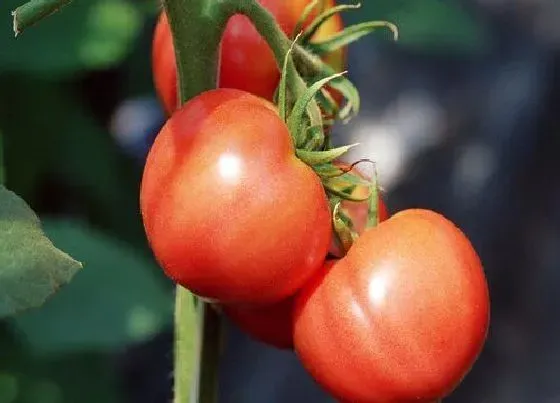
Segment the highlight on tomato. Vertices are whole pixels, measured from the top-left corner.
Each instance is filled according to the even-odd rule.
[[[373,228],[366,230],[355,242],[346,256],[328,270],[322,271],[296,296],[294,312],[294,347],[304,366],[321,385],[340,401],[360,403],[407,402],[429,403],[449,395],[472,367],[483,347],[489,326],[489,294],[481,262],[468,239],[455,225],[440,214],[428,210],[413,209],[400,212]]]
[[[321,267],[328,250],[332,232],[329,204],[319,178],[310,167],[297,158],[287,126],[280,118],[274,104],[243,91],[231,89],[217,89],[200,94],[178,109],[161,129],[148,155],[141,184],[140,204],[145,231],[154,255],[169,277],[195,294],[213,300],[230,303],[274,303],[293,295]]]
[[[223,88],[234,88],[250,92],[271,101],[280,80],[280,73],[272,52],[267,43],[260,35],[247,16],[234,15],[229,20],[222,38],[221,51],[221,64],[219,78],[219,86]],[[152,68],[155,87],[166,112],[170,115],[176,108],[178,102],[177,87],[177,76],[174,49],[170,28],[166,15],[163,11],[159,17],[155,28],[152,49]],[[286,35],[291,36],[305,8],[311,0],[258,0],[275,17],[279,25]],[[320,27],[310,41],[324,40],[343,30],[343,22],[339,14],[335,14]],[[346,63],[345,49],[338,49],[325,55],[322,59],[338,72],[342,71]],[[326,8],[335,6],[335,0],[326,0]],[[316,15],[312,13],[307,21],[309,24]]]

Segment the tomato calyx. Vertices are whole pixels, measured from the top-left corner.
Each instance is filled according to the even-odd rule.
[[[381,28],[387,28],[392,32],[394,40],[398,40],[398,28],[393,24],[386,21],[370,21],[350,26],[327,38],[318,41],[314,40],[315,34],[331,19],[339,13],[360,9],[361,4],[355,4],[341,5],[325,8],[325,0],[314,0],[305,9],[292,35],[292,39],[300,44],[294,48],[293,53],[294,64],[303,79],[310,85],[334,75],[338,72],[322,58],[339,52],[345,59],[345,49],[348,45]],[[327,86],[323,87],[317,94],[317,100],[326,118],[324,124],[326,128],[331,127],[335,119],[347,122],[359,113],[360,105],[359,92],[349,79],[343,76],[338,76],[331,79]],[[319,14],[303,29],[305,24],[314,12]]]
[[[359,235],[351,216],[342,205],[343,201],[368,203],[366,228],[378,225],[378,194],[377,175],[375,169],[369,180],[351,171],[357,164],[363,162],[369,162],[376,166],[371,160],[360,160],[346,169],[336,165],[335,161],[358,144],[352,144],[333,148],[325,132],[326,128],[321,115],[316,114],[317,108],[312,107],[317,97],[326,85],[343,76],[345,72],[333,74],[315,82],[311,85],[290,106],[288,100],[288,64],[296,45],[301,35],[298,35],[288,51],[284,60],[280,83],[278,89],[278,109],[280,117],[286,124],[291,135],[296,156],[312,168],[319,177],[330,203],[335,240],[341,245],[345,254]]]

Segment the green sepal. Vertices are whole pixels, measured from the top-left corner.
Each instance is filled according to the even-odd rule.
[[[312,126],[307,128],[306,135],[306,139],[304,145],[303,150],[307,150],[310,151],[320,149],[324,144],[325,135],[324,132],[325,120],[323,126]]]
[[[360,8],[362,4],[358,4],[353,5],[351,4],[335,6],[328,9],[315,18],[309,26],[303,31],[302,36],[302,43],[306,43],[309,42],[319,29],[324,23],[335,15],[341,12]]]
[[[295,45],[299,38],[299,34],[293,41],[285,56],[282,70],[281,74],[281,78],[278,89],[278,104],[279,114],[282,121],[286,122],[287,118],[287,107],[286,103],[287,99],[287,78],[288,64]]]
[[[315,96],[324,85],[346,73],[344,72],[340,73],[337,73],[316,82],[310,87],[304,93],[296,102],[287,121],[288,127],[295,141],[296,147],[301,147],[303,142],[304,132],[306,128],[305,114],[308,109],[307,107],[310,102],[314,100]],[[310,122],[312,126],[323,123],[320,115],[318,121],[314,120],[313,116],[309,115]]]
[[[309,165],[312,166],[324,164],[331,162],[343,155],[354,146],[358,145],[358,143],[353,144],[336,148],[325,151],[312,151],[300,149],[296,149],[296,153],[297,157]]]
[[[303,27],[305,23],[313,11],[320,5],[322,11],[325,6],[325,0],[312,0],[305,8],[296,25],[293,32],[291,37],[294,38],[299,34],[302,33]]]
[[[370,182],[370,194],[368,200],[368,217],[366,225],[366,228],[371,228],[377,226],[379,223],[379,191],[377,177],[377,171],[375,168],[372,178]]]
[[[321,177],[321,179],[326,179],[336,177],[342,175],[348,171],[344,170],[337,166],[331,163],[322,164],[313,166],[313,168],[317,175]]]
[[[327,64],[319,57],[314,55],[302,48],[296,47],[293,54],[294,62],[301,73],[305,78],[308,85],[324,78],[331,77],[336,73],[332,67]],[[345,106],[342,108],[337,104],[338,112],[334,117],[339,119],[346,123],[353,117],[358,114],[360,107],[360,99],[359,92],[352,82],[346,76],[339,76],[329,82],[328,87],[336,90],[341,93],[346,101]],[[323,97],[322,100],[319,94],[317,98],[319,102],[330,102]]]
[[[353,226],[350,219],[346,215],[340,208],[340,201],[335,206],[333,210],[332,218],[333,224],[333,228],[336,235],[337,240],[343,248],[345,253],[346,254],[353,244],[358,237],[358,234],[354,231]]]
[[[392,31],[395,41],[398,40],[398,28],[392,23],[385,21],[370,21],[350,26],[338,33],[322,41],[308,44],[307,48],[317,55],[324,55],[346,46],[351,43],[356,41],[362,37],[371,33],[380,28],[387,28]]]

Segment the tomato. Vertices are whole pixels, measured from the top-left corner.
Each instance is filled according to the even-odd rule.
[[[448,395],[458,384],[474,364],[484,344],[489,324],[489,296],[486,280],[480,260],[466,236],[452,223],[439,214],[428,210],[412,209],[400,212],[361,235],[344,258],[340,260],[328,271],[322,271],[297,295],[294,311],[294,347],[303,364],[318,382],[340,400],[355,403],[419,402],[426,403]]]
[[[359,234],[363,233],[367,222],[369,209],[368,201],[358,202],[343,200],[340,207],[352,220],[355,231]],[[389,213],[385,203],[379,193],[378,206],[378,222],[386,221],[389,217]],[[342,247],[334,236],[328,253],[335,257],[341,257],[345,255]],[[357,187],[353,193],[353,196],[360,197],[366,197],[370,189],[363,187]],[[349,171],[365,179],[366,175],[358,169],[358,166],[355,166]],[[350,169],[350,165],[336,160],[335,165],[343,169]]]
[[[294,300],[292,296],[274,304],[260,305],[222,305],[221,308],[224,314],[243,331],[254,339],[261,342],[280,349],[293,349],[293,321],[292,316]]]
[[[229,20],[223,35],[221,49],[221,65],[219,79],[219,86],[223,88],[234,88],[244,90],[267,99],[271,101],[281,78],[272,52],[267,43],[260,35],[254,27],[248,17],[241,15],[235,15]],[[177,79],[174,50],[170,29],[165,13],[161,13],[154,34],[152,53],[152,65],[155,87],[167,113],[171,114],[175,109],[177,104]],[[286,35],[292,34],[300,17],[310,0],[295,0],[288,2],[284,0],[258,0],[262,5],[271,12]],[[325,22],[314,36],[312,40],[323,40],[342,30],[343,24],[341,17],[337,14]],[[344,50],[338,50],[324,56],[324,60],[337,71],[343,71],[346,59]],[[325,3],[329,7],[335,6],[334,0],[330,0]]]
[[[217,89],[199,95],[177,110],[160,131],[147,157],[140,193],[140,205],[146,234],[156,258],[168,276],[197,295],[216,301],[235,303],[273,303],[292,295],[319,269],[326,255],[332,233],[329,206],[320,179],[311,168],[296,157],[288,129],[271,103],[245,92],[232,89]]]

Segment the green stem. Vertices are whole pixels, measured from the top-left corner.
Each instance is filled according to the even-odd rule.
[[[190,394],[191,386],[196,373],[193,373],[193,364],[197,364],[196,359],[194,363],[189,359],[190,355],[193,350],[193,338],[192,325],[191,321],[187,320],[188,316],[192,315],[193,301],[191,293],[187,290],[180,286],[176,286],[175,316],[175,333],[174,338],[175,342],[174,359],[174,403],[184,403],[188,402],[187,398]],[[200,346],[194,345],[194,351],[200,351]],[[198,337],[195,343],[201,343],[202,338]]]
[[[164,0],[164,5],[172,32],[177,64],[179,99],[181,104],[205,91],[216,88],[219,59],[220,40],[228,18],[230,14],[224,13],[223,0]]]
[[[42,19],[56,12],[71,2],[73,0],[32,0],[19,7],[14,11],[12,12],[13,18],[13,29],[16,36],[22,32],[27,28],[33,25]]]
[[[219,63],[220,40],[229,15],[225,12],[222,0],[163,0],[173,37],[178,73],[178,96],[181,105],[202,92],[216,88]],[[192,309],[192,295],[184,288],[177,286],[177,292],[175,312],[175,359],[174,368],[175,390],[174,403],[187,403],[189,399],[193,403],[217,403],[218,370],[220,356],[221,328],[221,319],[208,303],[199,300],[197,310],[199,322],[197,339],[198,345],[194,374],[189,353],[193,335],[187,320],[187,309]]]

